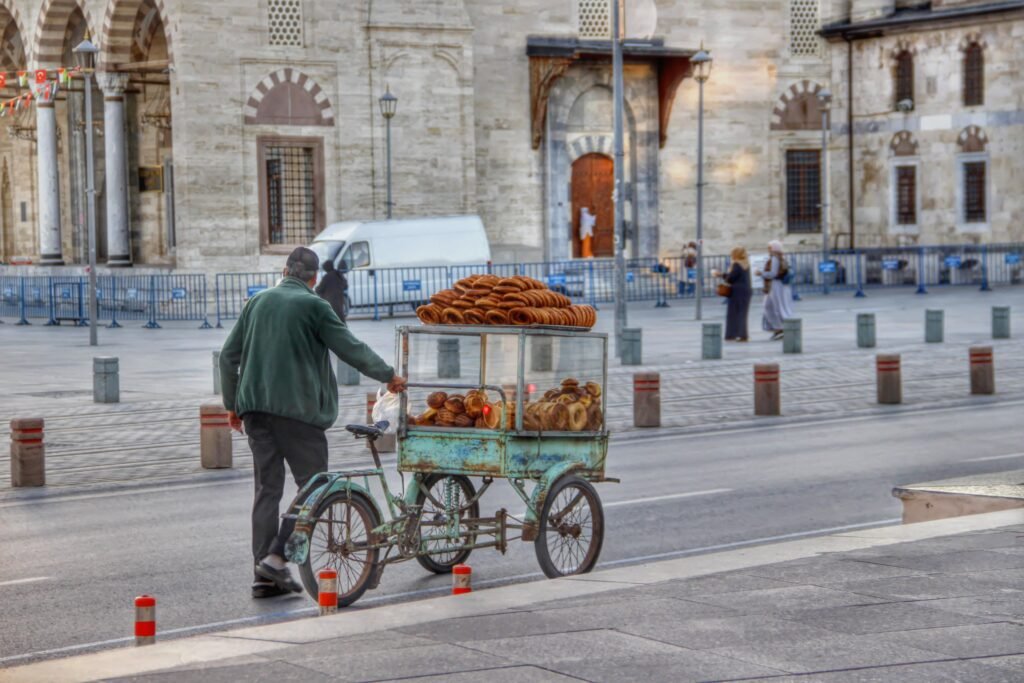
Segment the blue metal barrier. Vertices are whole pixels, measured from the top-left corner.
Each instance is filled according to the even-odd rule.
[[[262,273],[239,273],[217,274],[215,278],[215,292],[217,328],[222,328],[222,320],[237,319],[246,302],[258,293],[275,285],[281,277],[281,273],[269,272]]]

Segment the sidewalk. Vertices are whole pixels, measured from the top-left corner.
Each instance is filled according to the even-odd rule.
[[[451,596],[284,623],[47,662],[0,671],[2,682],[114,680],[123,681],[369,681],[414,679],[418,681],[693,681],[765,680],[778,681],[932,681],[1009,682],[1024,680],[1024,511],[1007,511],[911,525],[847,531],[841,534],[602,571],[585,576],[481,590],[467,596]]]

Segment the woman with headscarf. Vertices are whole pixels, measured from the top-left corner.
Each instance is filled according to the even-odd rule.
[[[768,243],[770,255],[766,263],[764,272],[756,271],[764,278],[765,299],[762,325],[764,330],[772,332],[771,340],[780,340],[783,335],[783,319],[793,318],[791,291],[785,280],[789,270],[789,266],[784,256],[782,243],[776,239]]]
[[[715,271],[713,275],[722,277],[724,281],[730,285],[726,318],[725,341],[748,342],[748,315],[752,294],[750,267],[748,255],[746,249],[741,246],[736,246],[730,253],[730,268],[725,274]]]

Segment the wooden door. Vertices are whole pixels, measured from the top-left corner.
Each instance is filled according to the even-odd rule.
[[[614,182],[614,164],[612,159],[601,154],[591,153],[581,157],[573,163],[571,192],[572,210],[572,233],[573,257],[581,258],[580,220],[582,208],[587,207],[597,218],[593,231],[592,248],[594,257],[610,257],[614,255],[614,208],[612,197]]]

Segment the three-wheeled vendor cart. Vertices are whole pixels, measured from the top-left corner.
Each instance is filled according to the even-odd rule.
[[[337,570],[339,606],[353,603],[368,588],[376,586],[386,565],[415,558],[426,570],[444,574],[467,559],[474,549],[492,547],[506,553],[508,540],[533,541],[540,566],[548,578],[588,572],[595,566],[602,546],[604,527],[603,508],[592,483],[614,480],[605,477],[608,436],[604,418],[607,371],[607,335],[566,328],[523,326],[404,326],[396,329],[399,374],[409,378],[408,391],[402,394],[397,443],[397,464],[404,490],[391,492],[375,443],[383,433],[382,425],[348,425],[348,432],[368,440],[375,467],[318,474],[301,489],[285,514],[297,522],[286,549],[287,558],[298,564],[306,590],[316,598],[318,571],[328,568]],[[502,509],[489,516],[480,516],[481,498],[496,479],[506,479],[526,507],[521,519]],[[379,504],[370,489],[376,479],[385,505]]]

